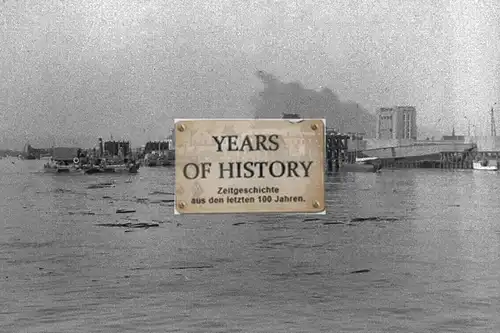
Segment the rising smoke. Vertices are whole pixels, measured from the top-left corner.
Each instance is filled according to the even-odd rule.
[[[255,116],[258,118],[281,118],[284,113],[298,114],[304,118],[325,118],[328,127],[344,132],[356,132],[365,133],[365,137],[373,137],[375,130],[375,116],[353,102],[341,101],[338,95],[328,88],[324,88],[319,91],[304,88],[300,83],[296,82],[284,83],[272,74],[262,71],[258,71],[256,75],[264,85],[264,89],[255,96],[253,100],[253,104],[255,108]]]

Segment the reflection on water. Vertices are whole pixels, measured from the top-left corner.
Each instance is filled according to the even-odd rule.
[[[58,176],[41,174],[39,161],[2,161],[0,165],[0,214],[0,313],[1,331],[10,332],[443,332],[499,332],[500,326],[496,315],[500,289],[498,280],[499,262],[499,226],[496,218],[497,194],[500,186],[497,174],[484,172],[444,172],[440,170],[408,170],[336,175],[327,179],[328,214],[322,217],[306,218],[265,214],[245,216],[214,215],[175,218],[172,213],[173,170],[145,168],[137,176]],[[91,184],[113,181],[114,186],[89,190]],[[117,208],[134,208],[136,213],[116,214]],[[97,225],[110,223],[124,226],[110,228]]]

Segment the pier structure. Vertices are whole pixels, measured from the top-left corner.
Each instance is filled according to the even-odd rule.
[[[439,159],[439,154],[436,154],[436,156],[429,156],[414,158],[403,158],[383,159],[381,160],[382,168],[385,169],[396,169],[419,168],[441,168],[441,162]]]
[[[381,160],[383,169],[389,169],[393,168],[397,169],[414,168],[436,168],[454,170],[461,170],[473,169],[473,162],[485,159],[489,161],[495,161],[497,165],[500,165],[500,151],[484,151],[471,150],[467,151],[443,151],[433,155],[408,157],[404,158],[385,158]]]
[[[500,165],[500,151],[476,151],[458,152],[448,151],[446,152],[441,152],[440,168],[445,169],[473,169],[473,161],[481,160],[485,159],[491,161],[496,161],[496,163]]]
[[[333,130],[327,129],[326,134],[326,157],[327,171],[329,172],[338,171],[340,168],[341,162],[345,160],[348,154],[348,141],[351,137],[348,135],[339,133]]]

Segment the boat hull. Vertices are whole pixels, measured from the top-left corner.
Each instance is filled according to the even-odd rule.
[[[45,172],[43,173],[58,174],[77,174],[83,172],[79,169],[75,168],[68,168],[48,167],[44,167],[43,171]]]
[[[368,164],[348,163],[342,164],[339,170],[345,172],[376,172],[382,168],[378,165]]]
[[[493,164],[490,164],[484,165],[480,162],[473,162],[473,168],[474,170],[491,171],[498,171],[498,166]]]
[[[85,169],[84,173],[87,174],[94,174],[98,173],[109,174],[134,174],[138,173],[139,165],[137,162],[136,164],[130,165],[112,165],[103,167],[101,166],[96,166],[88,168]]]
[[[173,165],[173,161],[165,159],[147,159],[144,161],[144,165],[150,167],[167,166],[171,166]]]

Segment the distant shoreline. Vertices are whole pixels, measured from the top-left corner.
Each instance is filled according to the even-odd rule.
[[[0,148],[0,156],[17,156],[21,154],[23,153],[21,151],[9,150],[1,150]]]

